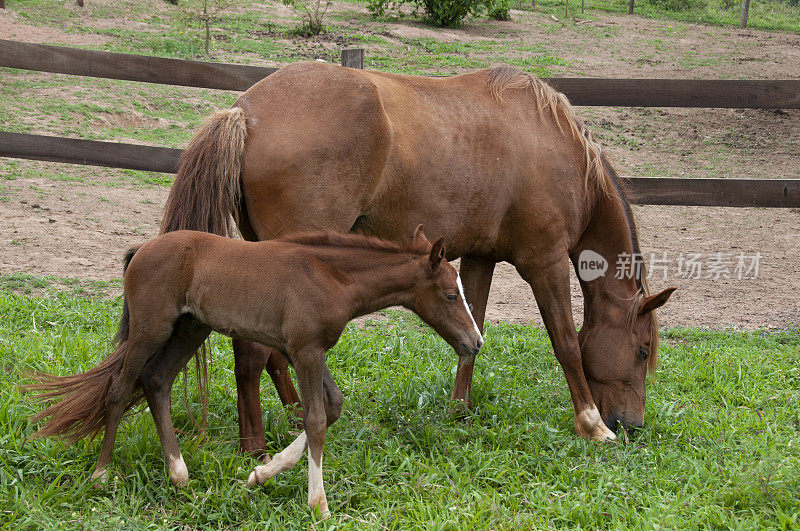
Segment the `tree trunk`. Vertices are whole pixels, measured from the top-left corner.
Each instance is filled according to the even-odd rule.
[[[565,23],[569,16],[569,0],[565,0]]]
[[[84,0],[76,0],[76,5],[81,8],[84,7]]]
[[[634,10],[634,0],[630,0],[629,3],[629,8],[628,12],[629,14],[633,14]]]
[[[741,14],[740,24],[740,28],[746,28],[747,26],[748,17],[750,4],[750,0],[743,0]]]

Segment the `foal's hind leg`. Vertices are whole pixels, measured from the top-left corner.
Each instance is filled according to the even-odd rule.
[[[471,311],[478,327],[482,332],[487,302],[496,262],[469,255],[461,258],[460,269],[460,275],[466,300],[471,306]],[[452,399],[466,401],[467,407],[471,408],[471,389],[475,357],[459,357],[458,366],[452,395]]]
[[[172,326],[171,324],[141,334],[133,325],[127,343],[128,351],[120,373],[115,376],[106,395],[104,419],[105,423],[105,430],[100,455],[92,479],[104,479],[107,475],[106,466],[110,463],[118,427],[138,385],[138,380],[145,365],[150,358],[161,349],[164,344],[169,338]]]
[[[169,466],[171,482],[176,486],[188,484],[188,471],[182,457],[172,422],[170,407],[170,392],[176,376],[191,358],[210,333],[210,329],[190,316],[184,315],[176,322],[172,336],[162,350],[147,363],[140,378],[161,443],[165,462]]]

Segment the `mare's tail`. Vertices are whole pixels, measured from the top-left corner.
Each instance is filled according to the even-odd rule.
[[[57,376],[41,373],[32,375],[38,382],[26,386],[26,390],[39,392],[33,400],[39,402],[61,399],[31,418],[36,421],[50,417],[46,424],[39,430],[33,434],[32,438],[60,435],[65,436],[73,442],[88,436],[94,437],[105,426],[105,399],[112,382],[121,370],[128,351],[129,325],[130,313],[126,299],[123,306],[123,314],[114,340],[117,348],[97,366],[82,374],[66,376]],[[138,248],[133,248],[126,253],[124,264],[125,271]],[[134,406],[143,396],[139,390],[127,405],[126,410]]]
[[[181,156],[177,174],[166,203],[161,230],[161,234],[178,230],[196,230],[226,236],[234,236],[235,228],[230,222],[231,216],[236,220],[239,214],[241,189],[240,177],[246,134],[246,118],[241,108],[233,108],[212,114]]]
[[[178,230],[195,230],[234,238],[240,209],[242,156],[244,151],[246,134],[246,118],[242,109],[234,107],[214,114],[208,118],[205,124],[192,140],[180,159],[178,171],[166,203],[160,234]],[[207,367],[208,363],[206,349],[202,348],[196,356],[196,371],[199,395],[203,408],[200,425],[195,421],[201,432],[205,431],[208,397]],[[186,378],[184,378],[184,394],[186,389]]]

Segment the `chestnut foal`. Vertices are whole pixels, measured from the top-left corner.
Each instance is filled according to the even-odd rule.
[[[212,330],[277,349],[294,366],[302,397],[304,432],[268,464],[254,468],[247,485],[260,484],[294,465],[309,447],[309,507],[328,513],[321,466],[326,429],[339,418],[343,397],[325,363],[325,353],[337,342],[347,323],[356,317],[398,304],[415,312],[463,356],[475,356],[484,341],[467,307],[457,271],[445,260],[445,247],[441,238],[431,245],[419,226],[407,247],[359,235],[320,233],[298,235],[283,239],[251,243],[193,231],[170,232],[128,252],[124,280],[125,303],[115,351],[97,366],[84,374],[62,377],[43,375],[32,387],[42,392],[39,399],[63,398],[35,418],[52,417],[36,436],[64,434],[76,439],[105,430],[100,456],[92,478],[105,479],[121,417],[144,395],[151,409],[173,484],[186,485],[189,476],[180,451],[170,415],[170,393],[174,379]]]

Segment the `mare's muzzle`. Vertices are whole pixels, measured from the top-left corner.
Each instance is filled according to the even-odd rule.
[[[627,431],[634,431],[643,428],[643,422],[625,418],[625,415],[611,414],[603,417],[603,421],[610,430],[615,432],[620,426]]]

